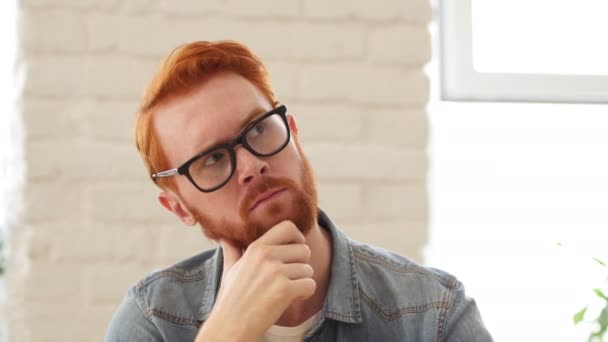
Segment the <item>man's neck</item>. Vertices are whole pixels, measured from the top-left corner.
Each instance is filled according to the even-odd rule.
[[[309,232],[306,236],[306,243],[309,247],[311,251],[311,257],[310,264],[314,271],[313,278],[316,283],[316,289],[314,295],[305,300],[294,300],[287,308],[279,319],[275,324],[281,326],[296,326],[304,322],[322,309],[330,282],[332,253],[332,239],[330,233],[316,224]]]

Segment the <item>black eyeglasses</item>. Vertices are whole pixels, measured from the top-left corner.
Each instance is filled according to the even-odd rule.
[[[185,175],[196,188],[203,192],[211,192],[219,189],[229,181],[236,169],[236,158],[235,147],[240,144],[255,156],[262,157],[272,156],[285,148],[290,141],[290,133],[286,116],[286,107],[282,105],[264,114],[250,124],[234,139],[226,143],[218,145],[196,155],[177,168],[156,173],[151,175],[155,182],[157,178],[178,175]]]

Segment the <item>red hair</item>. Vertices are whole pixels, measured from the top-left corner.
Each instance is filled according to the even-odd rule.
[[[145,90],[140,108],[137,114],[135,129],[135,135],[136,145],[142,157],[150,175],[168,169],[166,158],[161,148],[153,125],[154,111],[162,104],[171,99],[185,95],[218,73],[224,71],[236,73],[244,77],[260,90],[265,97],[272,103],[276,103],[276,98],[271,86],[268,72],[262,61],[247,47],[239,43],[231,41],[219,41],[215,42],[199,41],[179,46],[168,55]],[[176,190],[174,180],[170,177],[157,179],[156,184],[162,188],[170,188]]]

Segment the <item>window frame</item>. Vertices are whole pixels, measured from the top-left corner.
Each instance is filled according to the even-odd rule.
[[[538,74],[484,73],[475,70],[473,66],[472,7],[472,0],[440,0],[439,5],[441,100],[448,101],[497,101],[573,103],[608,103],[608,76],[600,75],[560,75]]]

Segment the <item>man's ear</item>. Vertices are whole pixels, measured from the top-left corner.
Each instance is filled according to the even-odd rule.
[[[161,205],[171,212],[181,220],[185,225],[192,226],[196,224],[197,220],[193,214],[182,201],[179,196],[172,191],[168,190],[164,190],[158,195],[158,199]]]
[[[294,118],[293,115],[287,115],[289,127],[291,131],[292,133],[297,136],[298,134],[298,129]]]

